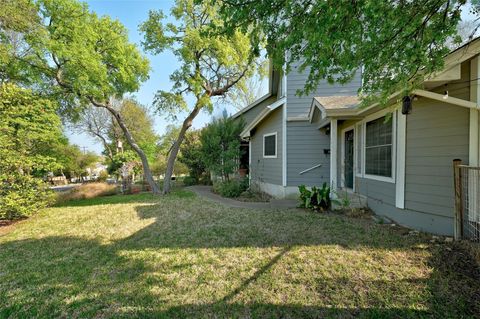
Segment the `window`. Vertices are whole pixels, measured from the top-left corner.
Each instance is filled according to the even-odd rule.
[[[392,177],[392,167],[393,131],[393,126],[392,119],[386,120],[385,116],[366,123],[365,130],[365,174],[390,178]]]
[[[263,148],[264,154],[264,158],[276,158],[277,156],[277,133],[270,133],[272,134],[268,134],[264,135]]]

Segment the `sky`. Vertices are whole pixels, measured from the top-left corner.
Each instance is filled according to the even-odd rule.
[[[147,19],[149,10],[161,10],[168,15],[175,0],[86,0],[85,2],[89,5],[90,9],[100,15],[108,15],[121,21],[129,31],[129,35],[130,41],[137,44],[139,48],[143,51],[140,44],[143,38],[138,30],[138,26]],[[150,61],[152,69],[150,75],[150,79],[143,84],[138,92],[134,94],[138,101],[144,105],[151,106],[156,92],[159,90],[168,90],[172,87],[168,76],[180,65],[177,59],[169,52],[168,51],[156,56],[146,54]],[[78,145],[83,149],[93,151],[100,154],[103,149],[100,143],[88,135],[69,130],[67,129],[67,135],[72,143]],[[158,135],[164,134],[167,124],[180,124],[182,119],[180,116],[178,123],[174,123],[167,121],[159,115],[154,115],[154,128]],[[195,128],[201,127],[210,121],[212,115],[203,112],[197,117],[193,124]],[[462,13],[462,20],[472,20],[476,17],[469,12],[469,6]],[[264,80],[263,86],[262,95],[266,93],[267,89],[267,84]],[[226,107],[229,113],[234,113],[235,109]],[[221,109],[216,110],[217,114],[223,111],[223,105]]]
[[[143,50],[140,45],[143,38],[138,30],[138,26],[147,19],[149,10],[161,10],[168,15],[175,0],[87,0],[90,10],[95,12],[100,15],[107,15],[122,22],[129,31],[129,37],[130,41],[137,44],[140,50]],[[155,94],[158,90],[169,90],[171,87],[169,76],[179,66],[179,62],[173,54],[168,51],[156,56],[146,54],[150,62],[151,66],[150,79],[143,84],[138,92],[133,94],[141,104],[151,107]],[[88,135],[67,129],[67,135],[72,143],[78,145],[83,149],[93,151],[100,154],[103,149],[100,143]],[[178,123],[174,123],[167,121],[159,115],[154,115],[155,122],[154,127],[156,132],[160,135],[164,133],[165,129],[168,124],[180,124],[183,118],[179,117]],[[211,120],[212,115],[202,112],[194,121],[193,126],[196,128],[202,127]],[[226,107],[229,113],[234,113],[235,109]],[[266,86],[264,82],[264,93],[266,93]],[[223,108],[216,111],[218,113],[224,109]]]

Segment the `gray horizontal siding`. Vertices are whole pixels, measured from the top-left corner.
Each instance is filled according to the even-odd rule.
[[[386,204],[390,206],[395,206],[395,184],[393,183],[384,182],[365,178],[356,177],[356,191],[361,194],[367,196],[369,200],[374,200],[383,204]]]
[[[419,211],[435,215],[449,217],[453,217],[454,197],[452,159],[459,158],[466,162],[468,161],[469,137],[469,109],[421,98],[413,103],[413,112],[407,118],[406,175],[405,208],[412,210]]]
[[[401,225],[428,232],[443,235],[447,235],[451,236],[453,233],[453,219],[449,217],[431,215],[421,212],[404,209],[405,210],[399,209],[394,206],[384,202],[369,198],[368,203],[369,208],[377,214],[389,217],[390,218]]]
[[[238,119],[243,119],[245,123],[245,125],[247,125],[255,119],[261,111],[265,109],[265,107],[275,102],[276,100],[276,96],[272,96],[251,109],[247,111],[238,117]]]
[[[427,209],[442,207],[434,202],[429,204],[421,203],[416,207],[420,210],[406,209],[399,209],[395,207],[395,184],[391,183],[378,181],[364,178],[356,177],[356,184],[357,192],[367,197],[367,203],[369,208],[378,215],[386,216],[398,223],[405,226],[433,233],[444,235],[452,235],[453,231],[453,219],[452,217],[427,213]],[[406,197],[412,195],[406,192]],[[411,203],[406,201],[406,204]]]
[[[317,128],[318,125],[312,124],[306,121],[300,122],[287,122],[287,186],[298,186],[304,184],[310,186],[320,185],[329,181],[330,155],[324,155],[324,149],[330,149],[330,138]],[[323,166],[312,170],[301,175],[299,173],[319,164]]]
[[[291,72],[287,76],[287,113],[288,117],[293,117],[307,114],[311,105],[314,96],[356,95],[358,90],[361,85],[361,73],[358,72],[351,82],[344,85],[338,84],[329,85],[326,81],[321,81],[316,90],[312,93],[308,95],[297,96],[297,90],[303,90],[309,73],[307,68],[302,74],[298,71],[298,62],[292,66]]]
[[[251,162],[250,171],[252,182],[258,181],[259,182],[282,185],[282,107],[280,107],[275,110],[263,121],[256,128],[251,138]],[[273,133],[277,132],[277,158],[263,158],[263,135]]]

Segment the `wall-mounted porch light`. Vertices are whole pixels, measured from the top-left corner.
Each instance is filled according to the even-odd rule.
[[[404,96],[402,100],[402,114],[407,115],[411,113],[412,109],[412,97],[408,96]]]

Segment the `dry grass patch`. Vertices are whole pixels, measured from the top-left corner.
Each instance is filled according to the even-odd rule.
[[[105,183],[86,183],[88,184],[83,184],[68,191],[62,192],[57,195],[57,202],[62,203],[73,200],[91,199],[97,197],[105,196],[109,196],[117,194],[117,186]]]

